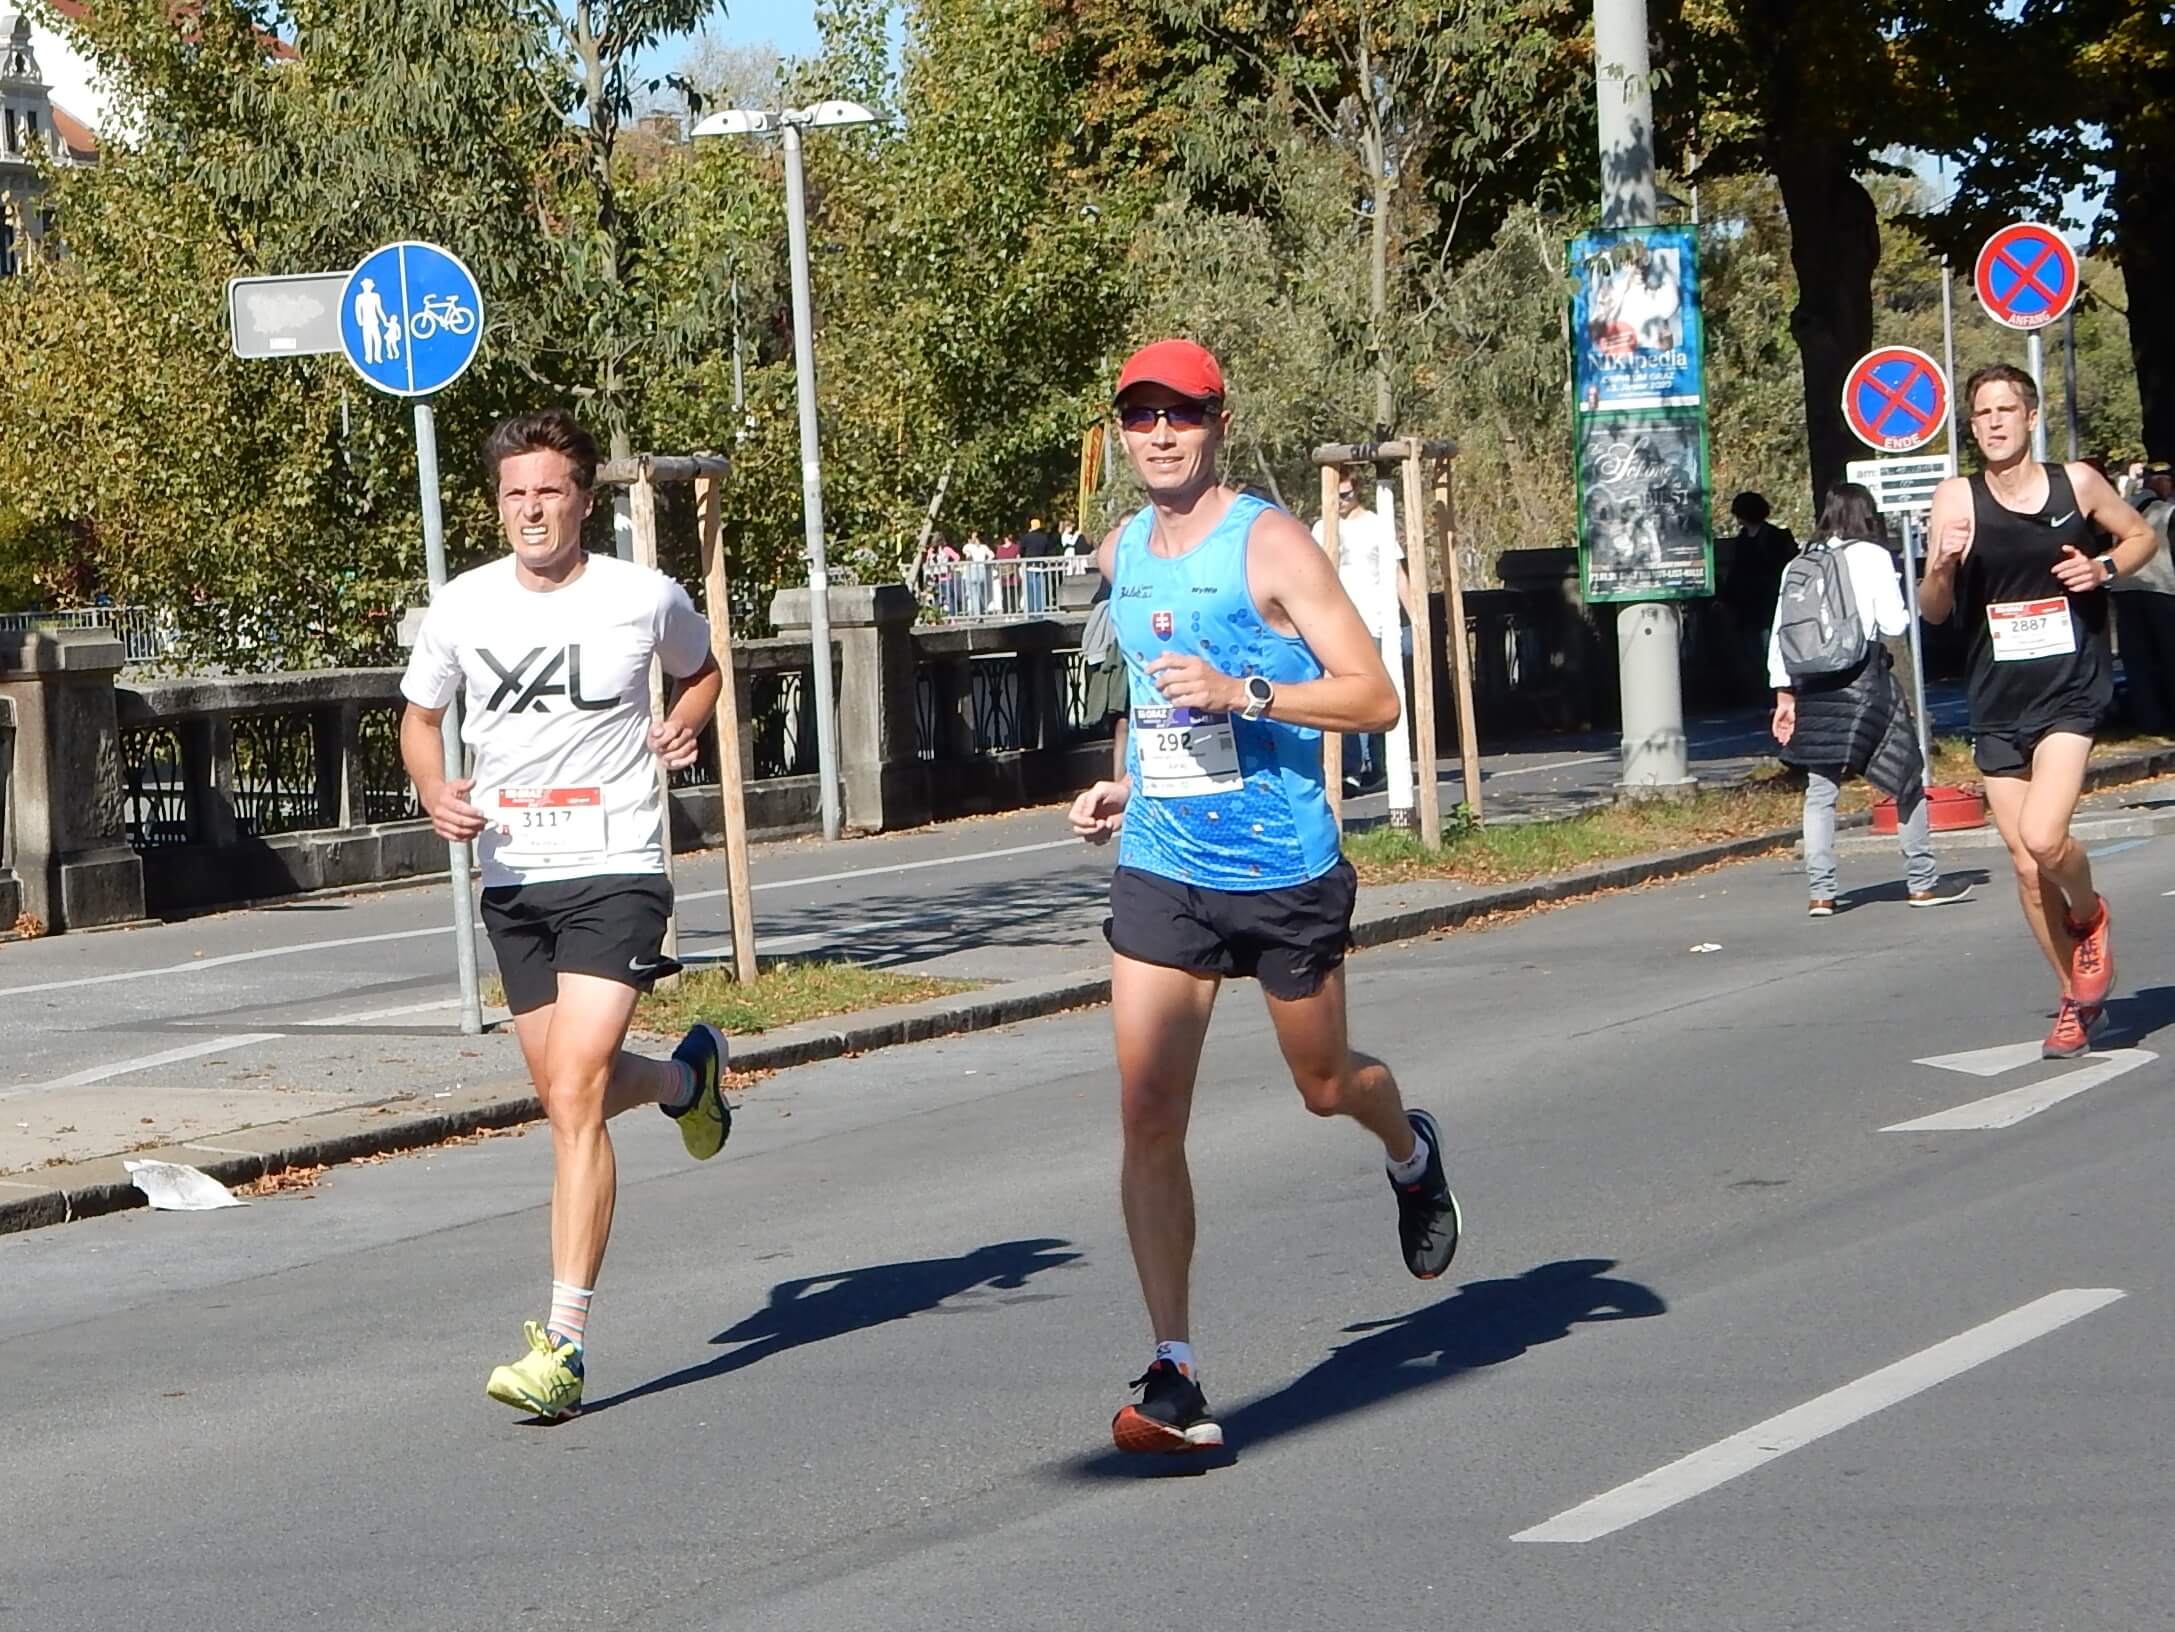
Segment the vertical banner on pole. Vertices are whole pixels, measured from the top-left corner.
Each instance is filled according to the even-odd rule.
[[[1432,619],[1429,541],[1434,532],[1422,479],[1422,453],[1416,441],[1409,445],[1400,467],[1405,511],[1404,550],[1412,591],[1413,670],[1411,688],[1418,831],[1423,844],[1432,849],[1441,846],[1441,818],[1438,768],[1439,748],[1435,707],[1435,681],[1439,666]]]
[[[732,944],[736,976],[743,985],[751,985],[759,973],[748,863],[748,847],[737,694],[726,565],[722,548],[721,497],[715,475],[702,475],[696,485],[706,614],[710,626],[712,654],[723,676],[715,716]]]
[[[1341,476],[1338,467],[1326,465],[1321,469],[1322,521],[1322,544],[1334,571],[1340,560],[1340,519],[1338,497]],[[1322,744],[1325,784],[1331,814],[1341,833],[1343,824],[1342,801],[1342,735],[1325,731],[1322,735]]]

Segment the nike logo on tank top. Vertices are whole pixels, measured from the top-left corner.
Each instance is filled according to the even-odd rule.
[[[1271,505],[1241,495],[1198,546],[1169,559],[1151,553],[1154,512],[1146,507],[1123,526],[1114,554],[1111,600],[1113,632],[1125,658],[1130,702],[1127,761],[1133,789],[1121,831],[1119,864],[1196,886],[1236,892],[1286,888],[1322,876],[1340,860],[1339,836],[1326,799],[1320,731],[1276,721],[1171,707],[1145,670],[1161,654],[1196,655],[1226,675],[1265,677],[1278,686],[1319,678],[1325,671],[1303,641],[1272,629],[1255,604],[1247,582],[1246,549],[1253,523]]]
[[[2108,595],[2103,591],[2070,594],[2052,571],[2068,545],[2091,557],[2106,547],[2082,513],[2064,466],[2047,464],[2047,494],[2036,510],[2011,510],[1993,495],[1983,472],[1970,477],[1974,522],[1971,551],[1957,572],[1958,610],[1967,644],[1967,682],[1972,728],[1980,732],[2037,734],[2056,725],[2098,720],[2112,704],[2112,665],[2107,640]]]

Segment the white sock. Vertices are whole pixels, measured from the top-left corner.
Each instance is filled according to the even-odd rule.
[[[1386,1165],[1393,1182],[1399,1185],[1408,1185],[1418,1182],[1424,1175],[1431,1152],[1430,1147],[1426,1139],[1415,1132],[1415,1148],[1410,1157],[1404,1162],[1387,1161]]]
[[[1189,1377],[1197,1377],[1198,1373],[1193,1351],[1189,1343],[1180,1341],[1159,1341],[1156,1346],[1155,1357],[1157,1361],[1169,1360]]]

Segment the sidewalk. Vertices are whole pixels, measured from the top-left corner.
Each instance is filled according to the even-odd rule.
[[[0,1233],[141,1204],[120,1163],[125,1155],[189,1164],[236,1185],[277,1171],[435,1143],[464,1133],[533,1120],[537,1114],[510,1031],[463,1038],[444,1026],[444,1000],[375,1003],[299,1020],[263,1017],[283,1000],[269,991],[256,1007],[236,1006],[169,1025],[189,1041],[74,1074],[0,1088]],[[885,943],[889,967],[971,975],[989,984],[957,997],[833,1018],[735,1041],[735,1066],[759,1073],[921,1039],[1001,1026],[1105,1000],[1108,974],[1100,932],[1102,870],[1068,878],[1062,902],[1045,876],[1033,884],[1045,901],[1032,957],[998,939],[961,952],[934,935],[920,945]],[[1548,902],[1680,875],[1729,860],[1787,849],[1798,835],[1787,829],[1748,840],[1689,849],[1491,890],[1430,881],[1364,888],[1354,926],[1360,945],[1377,945]],[[2080,832],[2089,842],[2175,828],[2175,781],[2104,796]],[[102,983],[134,976],[96,975],[0,987],[0,995],[73,1008]],[[218,958],[248,970],[253,987],[277,988],[295,949],[260,946]],[[2175,753],[2097,767],[2100,782],[2175,771]],[[386,943],[439,932],[420,928],[366,938],[358,958],[383,960]],[[135,975],[193,975],[208,964],[144,968]],[[428,1027],[414,1025],[418,1010],[439,1012]],[[1020,911],[1007,895],[996,910]]]

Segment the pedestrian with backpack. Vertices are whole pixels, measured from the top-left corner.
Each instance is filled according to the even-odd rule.
[[[1854,482],[1830,487],[1813,538],[1783,571],[1768,649],[1769,678],[1776,691],[1772,728],[1785,762],[1806,773],[1803,837],[1812,918],[1830,917],[1836,910],[1839,880],[1835,849],[1836,805],[1843,780],[1857,774],[1897,801],[1899,839],[1906,863],[1909,906],[1932,907],[1960,902],[1970,896],[1969,884],[1944,884],[1933,853],[1923,767],[1907,699],[1880,637],[1906,634],[1910,624],[1881,515],[1868,488]]]

